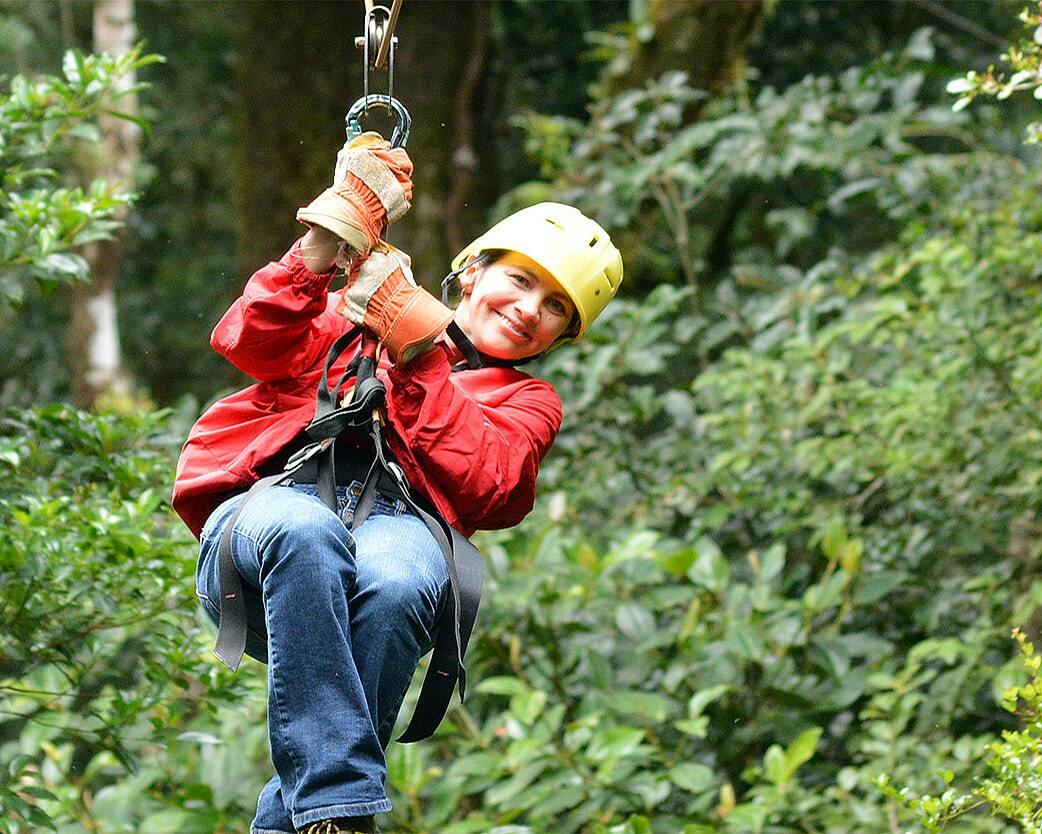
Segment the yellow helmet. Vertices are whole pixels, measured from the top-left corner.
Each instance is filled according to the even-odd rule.
[[[574,207],[552,202],[545,202],[517,211],[493,226],[461,251],[452,262],[452,270],[460,270],[470,258],[495,250],[509,250],[525,255],[544,269],[557,281],[574,303],[578,314],[578,327],[572,339],[579,339],[616,293],[622,281],[623,267],[621,256],[605,230]]]

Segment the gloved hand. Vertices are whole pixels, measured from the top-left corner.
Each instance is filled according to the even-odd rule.
[[[379,239],[385,226],[401,217],[410,208],[413,190],[411,176],[413,165],[404,148],[391,148],[388,142],[374,132],[367,132],[347,142],[338,154],[333,185],[321,193],[308,205],[298,210],[297,220],[307,225],[315,225],[330,230],[357,252],[368,253]]]
[[[408,255],[381,241],[353,274],[338,311],[354,323],[365,326],[375,333],[396,364],[404,364],[430,349],[435,339],[453,319],[454,312],[413,281]]]

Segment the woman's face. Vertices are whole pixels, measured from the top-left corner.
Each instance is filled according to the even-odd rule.
[[[576,313],[574,304],[557,282],[537,264],[519,253],[508,252],[493,263],[472,265],[460,276],[463,298],[456,312],[455,320],[479,351],[500,359],[516,360],[544,353],[568,328]]]

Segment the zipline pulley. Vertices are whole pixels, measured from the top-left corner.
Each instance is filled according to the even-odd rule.
[[[391,8],[374,5],[373,0],[366,0],[366,11],[363,35],[355,39],[355,46],[363,50],[363,95],[350,109],[346,120],[348,139],[353,138],[362,132],[360,121],[361,116],[367,114],[371,106],[378,106],[387,110],[396,119],[396,125],[390,141],[393,146],[404,146],[407,140],[411,120],[403,105],[394,98],[394,59],[398,38],[393,34],[403,0],[393,0]],[[386,66],[387,72],[387,95],[371,93],[369,80],[370,70],[381,70]]]
[[[365,35],[355,39],[356,47],[364,49],[366,56],[366,65],[378,70],[382,69],[397,42],[394,31],[403,0],[392,0],[392,5],[390,10],[382,6],[375,6],[373,0],[365,0],[366,16],[364,29]]]
[[[386,109],[396,122],[389,141],[392,147],[404,147],[407,143],[411,126],[411,118],[404,105],[393,96],[394,56],[398,40],[393,33],[403,0],[393,0],[391,8],[374,5],[374,0],[365,0],[366,9],[364,35],[355,39],[355,45],[363,50],[363,95],[349,109],[345,119],[348,141],[363,133],[361,119],[373,107]],[[362,384],[373,380],[377,362],[377,341],[369,331],[363,329],[358,357],[357,379],[358,383],[352,396],[352,402],[358,401]],[[369,69],[380,70],[387,61],[388,91],[386,95],[369,92]]]

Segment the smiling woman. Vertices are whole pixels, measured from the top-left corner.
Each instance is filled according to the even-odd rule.
[[[488,261],[475,258],[460,277],[463,296],[454,319],[478,350],[500,359],[522,359],[545,353],[576,323],[576,305],[558,281],[535,261],[519,252],[508,251],[500,253],[489,253]]]
[[[461,280],[465,300],[469,290],[467,277],[470,265],[482,261],[493,264],[504,262],[523,278],[544,283],[550,297],[561,303],[561,312],[567,312],[569,301],[574,311],[568,324],[547,349],[557,346],[567,339],[578,340],[615,294],[622,280],[623,268],[621,256],[602,227],[573,207],[557,203],[545,202],[520,210],[496,224],[465,248],[453,261],[453,269],[463,273]],[[465,303],[460,304],[462,315],[468,314]],[[557,307],[551,300],[550,309]]]
[[[419,658],[433,647],[432,670],[458,677],[462,696],[461,601],[469,595],[472,621],[481,572],[441,541],[478,530],[515,526],[534,506],[536,475],[562,421],[561,403],[552,386],[519,370],[514,365],[580,336],[616,291],[622,278],[621,257],[599,225],[567,205],[544,203],[511,215],[476,240],[455,259],[462,297],[455,313],[413,282],[408,257],[381,239],[386,226],[410,208],[412,160],[371,133],[352,139],[339,154],[333,185],[299,212],[309,229],[281,260],[261,268],[217,325],[210,344],[259,384],[219,401],[195,423],[180,458],[173,505],[201,540],[196,591],[220,631],[218,656],[235,666],[242,651],[269,663],[269,736],[275,773],[259,798],[253,834],[310,834],[376,831],[373,815],[388,811],[384,750]],[[365,410],[370,435],[338,428],[316,437],[316,397],[340,400],[324,389],[328,378],[349,378],[347,355],[366,346],[352,326],[363,326],[385,349],[373,380],[382,386],[378,420]],[[437,709],[417,707],[403,740],[418,740],[436,729],[457,677]],[[340,264],[349,274],[346,289],[331,294],[328,286]]]

